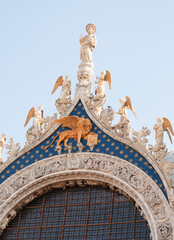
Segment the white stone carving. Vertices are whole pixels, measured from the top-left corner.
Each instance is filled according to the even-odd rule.
[[[105,109],[102,108],[100,118],[100,122],[109,129],[111,129],[112,122],[114,119],[114,113],[115,115],[114,111],[111,106],[107,106],[107,108]]]
[[[100,74],[100,77],[97,77],[98,81],[95,81],[96,84],[98,84],[97,89],[96,87],[95,94],[97,95],[101,95],[105,94],[105,86],[107,82],[106,80],[105,82],[105,72],[103,69]]]
[[[12,210],[8,215],[3,221],[0,225],[0,235],[2,233],[5,228],[6,228],[8,224],[16,215],[17,214],[15,210]]]
[[[160,165],[161,165],[162,161],[163,158],[167,155],[168,149],[167,150],[166,146],[163,141],[163,134],[164,136],[163,129],[163,123],[160,118],[156,118],[157,124],[155,124],[153,128],[155,131],[155,133],[156,145],[154,146],[150,144],[149,145],[149,150],[157,163]]]
[[[20,143],[16,143],[15,145],[13,138],[10,138],[9,143],[10,144],[5,144],[7,145],[5,146],[7,150],[8,149],[7,155],[8,154],[7,160],[13,156],[15,156],[20,149]]]
[[[100,117],[103,106],[105,104],[106,100],[106,94],[100,94],[98,95],[99,94],[95,95],[95,97],[92,95],[90,95],[88,100],[87,102],[90,109],[95,115],[96,117]]]
[[[4,163],[2,158],[1,155],[3,149],[6,143],[6,134],[2,134],[1,138],[0,139],[0,166]]]
[[[42,123],[43,125],[43,109],[42,111],[43,107],[39,105],[38,110],[34,111],[33,121],[33,125],[27,130],[26,135],[26,141],[27,139],[26,145],[29,145],[30,144],[39,137],[43,134]]]
[[[54,122],[57,118],[57,114],[55,112],[54,115],[52,117],[48,116],[45,116],[47,117],[43,119],[44,126],[43,127],[45,131],[45,132],[49,130],[52,126],[54,123]]]
[[[146,144],[148,143],[148,139],[146,138],[149,134],[150,136],[151,131],[146,127],[143,126],[141,131],[140,132],[136,132],[133,128],[132,131],[132,137],[133,141],[139,145],[144,148],[146,148]]]
[[[172,228],[170,223],[169,222],[166,222],[159,224],[158,229],[160,240],[170,240],[170,239],[172,240],[171,234],[172,232]]]
[[[172,216],[168,202],[158,187],[151,178],[138,168],[135,166],[118,158],[103,154],[89,153],[72,153],[69,155],[65,154],[46,159],[31,165],[10,177],[7,181],[0,185],[0,225],[3,225],[9,210],[16,209],[21,209],[25,204],[29,202],[28,197],[34,200],[34,196],[38,196],[38,191],[40,192],[48,191],[48,186],[50,190],[55,187],[59,187],[74,186],[76,183],[80,186],[85,186],[85,184],[89,184],[93,181],[98,185],[101,181],[104,187],[110,186],[111,189],[116,189],[112,186],[117,186],[120,190],[118,191],[124,191],[137,202],[137,206],[141,207],[143,214],[149,222],[152,233],[153,239],[157,240],[164,235],[158,225],[163,226],[167,221],[171,226]],[[172,236],[170,231],[168,236]],[[5,221],[7,225],[9,220]]]
[[[155,119],[157,120],[157,125],[156,123],[153,128],[155,131],[155,133],[156,145],[153,147],[157,150],[161,148],[160,147],[164,145],[163,140],[163,134],[164,136],[163,131],[163,124],[160,118]]]
[[[174,180],[173,181],[174,175],[174,162],[173,162],[166,160],[164,161],[163,161],[162,165],[161,165],[164,172],[164,174],[167,180],[170,187],[174,186],[173,182]]]
[[[114,132],[115,130],[116,135],[122,138],[128,138],[129,140],[130,136],[129,138],[130,129],[129,120],[125,119],[124,121],[121,121],[121,117],[119,123],[114,126],[113,127]]]
[[[92,53],[94,49],[96,46],[96,38],[93,34],[95,31],[95,27],[93,24],[89,24],[86,26],[86,30],[88,33],[88,35],[84,37],[81,34],[80,41],[81,47],[80,52],[80,56],[81,62],[79,66],[79,69],[77,73],[77,77],[79,81],[79,85],[76,87],[80,88],[80,91],[84,91],[85,92],[90,89],[91,92],[90,85],[91,87],[90,82],[92,78],[94,73],[93,72],[94,66],[92,60]],[[77,89],[76,90],[77,92]]]
[[[67,109],[71,104],[72,100],[71,99],[71,81],[69,79],[68,75],[66,75],[62,85],[61,96],[61,97],[56,100],[55,103],[56,108],[60,115],[60,117],[65,113]]]
[[[154,159],[159,165],[160,167],[162,162],[162,161],[165,156],[167,155],[168,149],[167,149],[165,144],[164,143],[160,145],[161,146],[157,148],[157,147],[150,144],[149,143],[148,148]]]

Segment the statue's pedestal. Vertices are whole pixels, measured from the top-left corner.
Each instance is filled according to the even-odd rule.
[[[94,74],[93,70],[94,68],[94,66],[92,62],[91,63],[87,62],[84,62],[82,61],[79,66],[79,69],[77,73],[77,77],[79,81],[79,84],[75,87],[79,88],[75,90],[79,90],[80,88],[80,91],[86,93],[90,93],[91,91],[91,81]]]

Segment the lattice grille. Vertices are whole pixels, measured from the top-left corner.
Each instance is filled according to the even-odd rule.
[[[86,239],[103,240],[107,239],[120,240],[130,240],[134,239],[139,240],[150,240],[150,231],[145,220],[142,217],[136,208],[133,201],[130,200],[123,195],[116,192],[113,192],[109,189],[104,189],[101,187],[87,187],[83,188],[77,187],[72,188],[68,188],[65,190],[57,189],[44,195],[33,201],[24,208],[9,225],[2,235],[0,239],[5,240],[28,240],[35,239],[45,240],[49,239],[54,240],[61,239],[65,240],[76,239]]]

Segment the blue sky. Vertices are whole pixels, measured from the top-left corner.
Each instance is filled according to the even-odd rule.
[[[51,91],[58,76],[68,74],[72,82],[72,97],[77,83],[77,72],[80,61],[79,55],[80,51],[79,39],[81,34],[86,35],[85,26],[89,23],[94,23],[96,27],[97,46],[93,54],[93,58],[95,75],[93,79],[93,91],[95,87],[94,81],[102,69],[111,71],[113,90],[106,87],[107,99],[106,106],[111,105],[116,112],[119,108],[119,98],[130,97],[138,118],[134,117],[133,113],[129,111],[130,126],[138,131],[145,125],[151,130],[150,143],[154,144],[155,133],[153,129],[157,117],[168,117],[174,128],[174,46],[174,2],[157,0],[133,1],[127,0],[123,1],[113,0],[106,1],[100,0],[90,1],[68,0],[64,1],[54,0],[32,0],[28,1],[18,0],[0,0],[0,7],[0,90],[1,102],[0,125],[0,135],[7,132],[7,143],[11,137],[23,146],[25,142],[25,133],[32,122],[24,129],[26,117],[31,107],[37,107],[43,104],[44,116],[51,116],[56,112],[55,101],[60,96],[60,89],[52,96]],[[173,150],[174,146],[170,144],[166,133],[164,139],[169,150]],[[115,123],[119,122],[119,116],[115,115]]]

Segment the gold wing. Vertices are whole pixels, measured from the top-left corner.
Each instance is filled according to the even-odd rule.
[[[24,127],[26,126],[32,117],[34,117],[35,113],[35,109],[33,106],[28,113]]]
[[[131,110],[134,114],[137,119],[137,116],[133,108],[132,107],[131,101],[129,97],[127,95],[126,98],[125,106],[127,106],[127,108],[131,109]]]
[[[171,142],[172,143],[173,143],[172,140],[170,133],[171,131],[171,133],[174,137],[174,134],[172,126],[170,122],[167,118],[163,118],[163,131],[166,131],[168,135]]]
[[[62,127],[67,127],[73,129],[77,128],[78,127],[78,123],[80,119],[79,117],[75,116],[67,116],[69,117],[65,117],[60,119],[55,120],[56,123],[62,124]]]
[[[108,81],[110,90],[111,88],[111,75],[109,71],[107,69],[106,72],[104,79],[106,81]]]
[[[168,119],[163,117],[163,130],[166,131],[167,127],[169,129],[173,136],[174,136],[174,134],[172,126],[169,120]]]
[[[62,86],[63,82],[63,78],[61,75],[57,80],[55,84],[51,94],[52,94],[56,91],[59,86]]]

